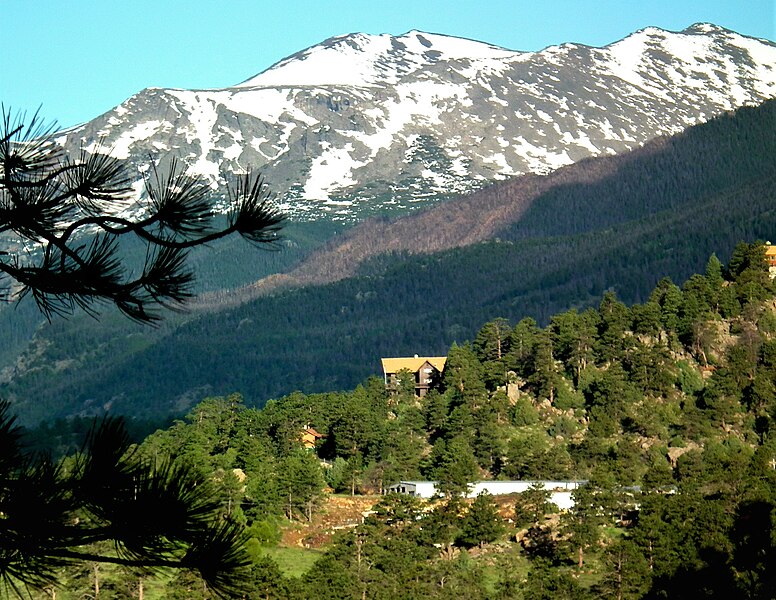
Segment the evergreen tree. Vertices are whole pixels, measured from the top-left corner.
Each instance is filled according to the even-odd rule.
[[[450,494],[433,508],[423,523],[423,530],[430,544],[441,548],[441,557],[450,560],[453,556],[453,545],[459,534],[461,522],[461,517],[463,502],[459,495]]]
[[[390,483],[401,480],[416,479],[420,477],[421,460],[428,446],[425,431],[412,426],[405,420],[398,420],[387,423],[385,441],[382,450],[382,457],[385,468],[383,475],[385,480]],[[413,410],[420,416],[418,409]]]
[[[587,383],[583,391],[590,416],[590,429],[593,434],[600,437],[610,436],[618,431],[620,421],[639,398],[638,392],[628,379],[627,374],[619,363],[614,363],[604,370],[599,371],[594,378]]]
[[[457,405],[464,404],[471,408],[479,406],[486,400],[487,394],[483,379],[482,365],[470,344],[459,346],[454,343],[448,354],[443,375],[443,387],[450,392],[453,403]]]
[[[550,322],[550,331],[556,355],[564,364],[568,372],[573,376],[575,384],[579,384],[581,373],[594,359],[593,347],[597,332],[598,315],[592,310],[588,310],[580,314],[574,309],[553,317]]]
[[[333,445],[335,455],[354,460],[370,460],[379,456],[387,414],[387,408],[384,395],[381,391],[379,398],[373,398],[369,391],[362,386],[358,386],[352,393],[346,395],[339,409],[337,418],[332,423],[329,429],[329,443]]]
[[[319,463],[315,455],[303,449],[299,448],[282,461],[280,471],[282,475],[279,486],[283,497],[286,515],[289,519],[293,519],[297,512],[301,512],[309,522],[312,517],[312,512],[316,502],[320,498],[324,485],[324,480]]]
[[[497,420],[497,413],[489,403],[474,414],[474,423],[475,433],[471,446],[479,466],[494,476],[498,474],[502,466],[502,459],[505,447],[502,432]]]
[[[174,600],[213,600],[214,596],[210,593],[205,582],[193,572],[189,571],[181,571],[170,580],[165,587],[165,597]]]
[[[720,312],[722,301],[723,288],[725,283],[724,278],[724,266],[713,252],[707,263],[705,271],[705,278],[707,283],[708,295],[707,299],[711,309],[715,312]]]
[[[397,386],[395,394],[394,402],[400,405],[414,402],[415,398],[415,375],[410,369],[401,369],[396,375],[396,380]]]
[[[561,382],[561,377],[556,364],[553,345],[549,335],[546,331],[540,331],[535,338],[531,360],[531,374],[528,378],[528,384],[530,388],[538,398],[545,398],[553,403],[559,386]]]
[[[628,374],[630,381],[641,389],[643,393],[658,397],[667,397],[672,392],[675,379],[671,357],[666,347],[661,344],[646,344],[637,339],[631,345],[623,358],[622,364]]]
[[[639,548],[630,540],[625,538],[608,545],[603,554],[603,577],[593,590],[596,596],[621,600],[637,600],[643,598],[645,593],[649,590],[651,580],[649,567]]]
[[[529,572],[525,586],[522,591],[524,600],[581,600],[586,597],[583,590],[568,573],[555,568],[551,562],[545,559],[535,559],[532,563],[532,568]]]
[[[457,541],[465,546],[482,546],[499,538],[504,529],[503,521],[498,512],[498,508],[489,493],[483,492],[477,496],[463,519]]]
[[[254,561],[247,576],[246,587],[250,591],[243,597],[247,600],[290,600],[296,595],[293,591],[293,585],[284,578],[277,564],[272,559],[265,555]]]
[[[584,564],[584,554],[587,549],[599,541],[601,534],[601,526],[612,520],[612,513],[618,509],[613,488],[615,484],[610,475],[599,469],[586,484],[580,486],[572,493],[574,504],[573,508],[563,515],[561,520],[572,554],[576,555],[577,566],[581,569]]]
[[[98,150],[75,157],[67,156],[55,138],[57,128],[44,124],[36,112],[28,122],[24,113],[13,116],[3,110],[0,119],[0,230],[13,233],[21,244],[39,247],[39,252],[0,252],[0,270],[4,285],[0,299],[15,300],[30,296],[47,318],[81,309],[96,317],[100,304],[111,304],[131,319],[146,324],[160,320],[155,307],[181,308],[192,295],[193,273],[186,266],[187,250],[236,233],[256,244],[274,243],[282,218],[272,206],[261,178],[249,173],[226,192],[232,211],[225,226],[220,226],[211,201],[212,190],[203,180],[183,172],[174,159],[165,168],[155,163],[145,172],[146,212],[136,220],[123,215],[136,194],[127,165]],[[207,496],[213,489],[193,467],[163,461],[156,466],[130,452],[126,430],[119,421],[105,421],[93,431],[88,448],[68,473],[47,458],[28,458],[20,448],[18,434],[4,404],[0,405],[0,443],[5,449],[0,467],[0,539],[0,579],[16,590],[16,582],[40,588],[55,583],[55,567],[81,560],[154,568],[169,566],[196,568],[216,591],[236,589],[235,574],[245,563],[242,537],[235,522],[216,520],[217,501]],[[131,239],[147,248],[141,265],[127,265],[122,259],[122,242]],[[83,548],[93,541],[114,540],[118,555],[92,554]]]
[[[41,253],[1,253],[0,274],[15,281],[13,298],[32,297],[44,315],[71,314],[78,307],[94,315],[98,304],[111,303],[130,318],[145,323],[159,320],[152,306],[180,307],[192,294],[193,273],[186,268],[186,250],[236,233],[255,243],[274,242],[282,219],[270,203],[262,180],[250,173],[226,192],[233,210],[226,228],[216,228],[217,218],[210,198],[212,191],[203,180],[183,172],[173,158],[165,172],[160,165],[153,164],[144,177],[148,213],[137,221],[121,216],[135,194],[127,164],[98,150],[70,158],[56,140],[56,127],[45,124],[36,113],[26,124],[26,113],[11,114],[3,111],[0,120],[0,193],[3,206],[0,227],[41,248]],[[121,261],[120,242],[131,238],[147,246],[145,263],[138,269],[131,269]]]
[[[144,459],[132,449],[125,428],[120,420],[106,420],[94,428],[84,451],[66,465],[53,463],[49,457],[29,457],[20,444],[20,432],[9,415],[7,403],[0,403],[0,515],[0,579],[18,593],[18,583],[40,588],[56,584],[56,567],[80,562],[109,563],[150,570],[172,567],[196,569],[212,589],[221,592],[239,590],[239,575],[248,563],[241,526],[236,521],[220,518],[222,506],[209,478],[189,468],[164,460],[154,463]],[[113,541],[115,552],[105,552],[93,543]]]
[[[512,437],[507,444],[506,457],[506,464],[503,470],[504,474],[513,479],[529,479],[535,477],[541,478],[543,474],[537,472],[534,466],[538,461],[535,459],[549,451],[549,441],[545,435],[534,433]]]
[[[637,304],[631,307],[632,325],[634,333],[658,337],[661,332],[662,327],[661,320],[661,307],[656,301],[649,301],[641,305]]]
[[[676,334],[679,322],[679,312],[682,305],[682,291],[668,278],[663,278],[658,283],[651,295],[649,301],[655,303],[660,306],[661,322],[664,330],[670,334]]]
[[[485,324],[476,335],[473,345],[478,358],[483,366],[483,378],[489,389],[493,389],[506,383],[506,357],[510,349],[510,336],[512,329],[507,319],[499,318]]]
[[[517,495],[514,510],[514,521],[516,527],[521,528],[533,525],[538,525],[542,523],[549,507],[549,501],[550,493],[541,485],[535,483],[527,490]]]
[[[632,320],[629,309],[623,303],[618,300],[613,292],[607,291],[604,296],[599,306],[598,312],[600,319],[598,323],[599,337],[596,351],[599,361],[603,363],[622,358],[625,346],[625,333]]]
[[[520,377],[525,379],[530,375],[533,364],[534,349],[540,330],[535,320],[527,317],[521,320],[514,328],[509,337],[509,351],[506,358],[507,362],[507,368],[515,372]]]
[[[433,477],[439,481],[438,490],[447,496],[458,496],[465,495],[470,484],[476,481],[478,473],[477,464],[474,454],[468,441],[463,436],[457,436],[447,441],[439,439],[432,450]]]
[[[768,297],[773,295],[773,283],[769,276],[768,265],[765,259],[765,246],[760,242],[749,243],[740,242],[735,247],[728,265],[729,274],[735,283],[737,298],[742,306],[761,301]]]

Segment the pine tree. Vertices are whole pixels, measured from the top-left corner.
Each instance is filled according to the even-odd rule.
[[[483,374],[486,385],[491,389],[506,384],[506,357],[510,347],[510,336],[512,329],[507,319],[499,318],[485,324],[478,333],[474,342],[474,348],[483,366]]]
[[[47,456],[28,456],[21,444],[21,432],[8,412],[8,403],[2,402],[0,408],[0,581],[19,594],[21,585],[40,589],[57,584],[57,567],[81,563],[110,563],[149,570],[174,567],[197,570],[212,589],[220,593],[238,590],[240,573],[248,564],[241,524],[221,517],[222,504],[209,478],[192,469],[164,460],[155,463],[144,458],[132,449],[122,420],[106,420],[94,427],[83,451],[68,463],[55,463]],[[111,542],[116,551],[106,551],[100,542]]]
[[[432,473],[439,482],[439,490],[447,496],[461,496],[466,494],[470,484],[474,482],[478,475],[477,463],[471,445],[463,436],[457,436],[447,441],[440,439],[434,446],[431,457],[434,465]]]
[[[571,311],[554,316],[551,320],[549,329],[551,334],[554,348],[558,358],[565,364],[567,371],[573,375],[575,384],[579,383],[581,373],[594,358],[593,345],[597,332],[598,315],[592,309],[580,314],[573,308]]]
[[[498,512],[498,508],[489,493],[483,492],[476,497],[463,520],[457,542],[467,546],[483,545],[496,540],[500,536],[504,529],[503,521]]]
[[[98,304],[111,303],[133,320],[150,324],[160,319],[153,306],[180,308],[192,295],[193,273],[186,266],[187,250],[236,233],[255,244],[275,243],[282,218],[274,208],[261,178],[249,173],[225,191],[232,210],[225,226],[219,226],[211,198],[212,190],[202,179],[185,172],[174,158],[166,168],[153,163],[143,174],[146,200],[142,217],[134,219],[122,215],[135,199],[134,177],[126,163],[111,157],[101,148],[69,157],[55,139],[56,127],[44,123],[37,113],[26,123],[24,112],[13,116],[3,110],[0,125],[0,233],[13,235],[20,246],[38,248],[33,252],[0,252],[0,273],[5,281],[4,300],[32,297],[46,317],[71,314],[78,307],[96,316]],[[145,262],[135,268],[123,262],[121,242],[131,239],[146,245]]]
[[[594,591],[598,597],[612,598],[616,600],[639,600],[649,588],[651,580],[649,567],[645,558],[633,541],[626,539],[621,539],[608,546],[603,554],[603,576],[601,581],[595,586]]]
[[[517,495],[515,502],[514,513],[514,521],[516,527],[521,528],[541,524],[548,509],[550,493],[541,485],[535,483],[527,490]]]
[[[192,295],[193,273],[186,265],[187,251],[235,233],[256,244],[275,243],[282,218],[273,206],[261,177],[248,173],[225,191],[231,211],[224,224],[214,211],[210,186],[198,177],[185,173],[174,158],[165,167],[154,162],[144,173],[139,218],[125,216],[137,196],[128,164],[109,156],[102,148],[69,157],[55,139],[56,126],[45,124],[36,112],[27,122],[25,113],[10,114],[3,109],[0,115],[0,229],[6,245],[0,252],[0,300],[11,301],[31,297],[45,316],[70,315],[79,308],[96,317],[102,304],[111,304],[135,322],[154,323],[160,319],[159,307],[180,309]],[[239,572],[247,563],[241,527],[235,521],[220,519],[221,501],[207,477],[192,463],[153,462],[131,451],[123,422],[109,419],[94,427],[88,445],[68,468],[47,458],[25,454],[6,403],[0,405],[0,580],[20,594],[19,585],[43,588],[56,584],[56,567],[77,562],[110,563],[148,569],[171,567],[197,569],[212,590],[221,593],[239,590]],[[145,246],[145,259],[138,265],[126,263],[123,241]],[[113,541],[116,553],[105,553],[92,549],[92,543]]]
[[[289,519],[295,518],[297,511],[301,511],[309,522],[312,518],[312,511],[316,502],[321,495],[325,482],[317,458],[312,454],[303,449],[299,448],[283,460],[280,471],[283,475],[279,486],[284,499],[286,514]]]

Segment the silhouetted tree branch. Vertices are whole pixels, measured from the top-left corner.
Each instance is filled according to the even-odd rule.
[[[160,318],[154,306],[179,309],[192,294],[193,273],[186,266],[187,250],[236,233],[255,244],[267,245],[277,241],[282,217],[273,206],[261,177],[248,173],[225,193],[231,209],[225,222],[213,211],[209,186],[199,178],[186,173],[174,159],[164,173],[153,163],[144,174],[143,212],[140,217],[126,216],[138,197],[125,163],[99,148],[72,159],[55,140],[56,127],[44,123],[36,112],[26,124],[24,112],[14,116],[0,108],[0,235],[6,244],[0,251],[0,299],[10,302],[30,295],[46,317],[72,314],[78,307],[95,316],[101,303],[112,304],[134,321],[152,324]],[[8,404],[0,400],[0,582],[21,596],[28,586],[40,588],[57,584],[57,568],[79,561],[105,562],[149,570],[174,567],[198,570],[213,592],[224,595],[239,592],[243,569],[249,565],[242,526],[223,517],[220,502],[209,479],[190,467],[168,462],[153,465],[134,454],[122,420],[108,419],[94,426],[87,443],[74,461],[56,462],[46,456],[32,456],[24,451]],[[140,240],[146,247],[144,264],[132,270],[127,264],[120,241],[131,237]],[[102,552],[100,542],[112,542],[114,552]]]
[[[223,517],[221,504],[209,478],[190,468],[168,462],[153,464],[140,458],[134,451],[122,421],[118,419],[107,419],[94,426],[84,448],[71,463],[57,463],[45,456],[30,456],[22,449],[19,429],[8,412],[8,403],[0,402],[0,579],[10,588],[19,592],[19,585],[41,588],[58,583],[56,568],[80,561],[97,561],[135,567],[150,571],[166,568],[185,568],[198,570],[213,591],[224,594],[238,591],[243,571],[250,563],[244,548],[244,533],[240,525]],[[111,541],[116,553],[102,553],[94,543]]]
[[[248,173],[225,191],[230,208],[226,223],[220,222],[211,202],[212,189],[201,178],[187,173],[174,158],[163,174],[155,163],[143,174],[145,209],[141,218],[130,218],[124,214],[138,198],[125,163],[110,156],[107,150],[99,147],[89,153],[83,150],[77,158],[71,158],[55,140],[56,128],[43,122],[36,112],[26,124],[24,113],[12,115],[3,109],[0,127],[0,234],[11,236],[21,249],[0,252],[0,275],[6,285],[0,292],[5,301],[30,295],[48,318],[55,314],[68,315],[79,307],[94,315],[97,303],[112,303],[133,320],[152,324],[161,317],[151,309],[155,305],[178,309],[192,296],[193,273],[186,267],[187,250],[237,233],[254,244],[270,244],[277,241],[282,217],[273,205],[265,184],[258,175]],[[139,239],[147,246],[144,264],[135,272],[122,261],[120,241],[125,236]]]

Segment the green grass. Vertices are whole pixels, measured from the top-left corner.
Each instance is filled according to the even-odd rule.
[[[498,584],[503,578],[522,580],[526,578],[530,569],[530,561],[521,551],[519,546],[515,545],[506,552],[493,556],[485,557],[485,561],[480,561],[483,568],[483,576],[486,589],[491,593],[495,593]]]
[[[305,574],[322,554],[321,550],[290,547],[276,547],[272,548],[264,548],[262,551],[272,558],[278,565],[282,573],[286,576],[300,577]]]

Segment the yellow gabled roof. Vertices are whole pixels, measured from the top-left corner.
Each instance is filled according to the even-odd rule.
[[[765,252],[766,256],[772,256],[776,255],[776,245],[771,245],[769,244],[765,246]]]
[[[384,373],[396,373],[403,369],[407,369],[413,372],[417,372],[426,361],[441,372],[444,368],[447,357],[417,357],[385,358],[381,358]]]

